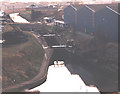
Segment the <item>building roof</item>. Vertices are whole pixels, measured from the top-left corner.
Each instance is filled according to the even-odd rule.
[[[77,10],[78,10],[84,7],[86,5],[70,5],[72,6]]]
[[[65,6],[64,9],[71,6],[71,7],[75,9],[76,11],[85,6],[86,5],[78,5],[70,4],[72,5]]]
[[[86,5],[95,11],[96,12],[104,8],[106,8],[104,7],[108,5],[106,4],[94,4],[90,5]]]
[[[118,3],[114,4],[98,4],[86,5],[91,8],[96,12],[102,9],[107,7],[107,8],[116,12],[120,13],[120,10],[118,8]]]
[[[86,7],[93,12],[95,12],[105,7],[107,5],[103,4],[91,4],[87,5],[70,5],[77,10],[82,9],[84,7]]]
[[[94,10],[88,6],[86,5],[87,8],[93,12],[95,12],[95,10]]]
[[[69,6],[73,7],[76,11],[86,6],[87,8],[94,12],[96,12],[104,8],[107,8],[118,14],[120,13],[119,4],[120,3],[115,3],[113,4],[96,4],[82,5],[71,5]]]
[[[11,13],[13,14],[9,14],[10,18],[16,23],[30,23],[28,21],[20,16],[19,17],[19,13]]]
[[[119,13],[120,13],[119,4],[117,3],[113,4],[109,4],[108,7],[112,8],[114,10]]]
[[[65,24],[65,22],[64,21],[56,20],[55,21],[55,22],[63,24]]]
[[[113,12],[119,15],[120,15],[120,13],[111,8],[112,7],[106,6],[106,8],[107,8]]]

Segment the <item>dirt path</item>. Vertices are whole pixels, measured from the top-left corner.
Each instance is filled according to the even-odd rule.
[[[39,78],[39,80],[44,78],[47,74],[47,72],[41,79],[41,77],[43,74],[44,73],[43,70],[46,70],[47,66],[48,68],[48,63],[50,56],[50,55],[52,52],[52,50],[48,48],[49,49],[42,48],[45,50],[45,54],[42,65],[40,69],[40,73],[32,79],[28,81],[22,82],[24,83],[17,84],[13,86],[8,86],[10,87],[4,88],[2,90],[3,92],[10,91],[8,90],[13,89],[25,86],[26,85],[28,85],[34,83],[34,80],[36,82]],[[37,38],[37,36],[33,34],[40,44],[42,44],[42,46],[46,45],[46,43],[42,43],[42,41],[41,40]],[[44,42],[45,42],[45,41],[44,40]]]

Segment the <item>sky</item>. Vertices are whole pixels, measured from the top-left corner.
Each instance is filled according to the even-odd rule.
[[[17,2],[38,2],[45,1],[50,2],[55,1],[53,2],[58,1],[63,1],[61,0],[0,0],[0,1],[4,1]]]
[[[56,1],[56,2],[59,2],[59,1],[92,1],[92,0],[10,0],[11,2],[41,2],[41,1],[54,2]],[[111,1],[111,0],[96,0],[96,1],[103,1],[103,2],[107,2],[107,1],[109,2],[109,1]],[[7,0],[2,0],[2,1],[7,1]],[[120,0],[116,0],[116,1],[120,1]],[[1,0],[0,0],[1,1]],[[9,1],[9,0],[8,0]],[[115,0],[114,1],[115,1]]]

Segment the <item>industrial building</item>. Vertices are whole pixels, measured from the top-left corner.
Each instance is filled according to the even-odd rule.
[[[120,15],[120,13],[117,11],[113,10],[110,6],[106,6],[106,7],[96,12],[95,17],[96,31],[100,32],[98,31],[100,30],[104,30],[102,31],[106,32],[107,35],[106,35],[109,39],[111,41],[117,41],[118,39],[118,26],[119,28],[118,24],[119,26],[118,22]]]
[[[77,12],[77,28],[79,31],[89,33],[94,32],[94,13],[95,11],[90,8],[86,5],[84,7],[80,8]]]
[[[72,26],[78,30],[76,31],[85,32],[89,34],[95,35],[97,31],[104,30],[102,31],[106,31],[108,38],[109,36],[110,41],[117,40],[118,30],[118,22],[120,14],[118,10],[118,4],[92,4],[88,5],[71,5],[67,6],[64,10],[64,21],[68,24]]]
[[[69,24],[74,27],[79,31],[88,33],[95,32],[95,19],[94,14],[95,16],[95,11],[87,5],[70,5],[64,9],[64,21],[68,24]]]
[[[71,5],[67,6],[64,10],[64,19],[65,23],[69,24],[73,26],[75,26],[75,17],[76,9]]]

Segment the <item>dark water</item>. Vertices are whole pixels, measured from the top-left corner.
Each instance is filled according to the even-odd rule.
[[[47,43],[47,45],[51,47],[51,46],[55,45],[59,45],[59,44],[53,35],[53,37],[49,36],[51,37],[44,37],[44,38]]]
[[[113,73],[104,68],[104,65],[102,65],[95,63],[86,62],[85,58],[83,58],[83,57],[76,54],[74,54],[70,52],[64,48],[55,48],[53,51],[53,53],[51,57],[49,65],[53,65],[53,62],[57,60],[63,60],[66,66],[72,74],[77,74],[82,78],[86,85],[95,85],[100,91],[105,92],[113,92],[117,91],[118,84],[117,80],[118,76],[117,78],[117,72],[115,73]],[[49,46],[51,46],[59,44],[56,40],[55,37],[47,37],[49,38],[45,38],[45,39]]]

